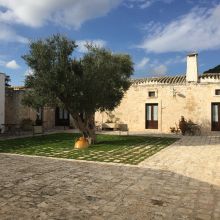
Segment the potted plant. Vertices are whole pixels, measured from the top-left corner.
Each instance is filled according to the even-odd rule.
[[[33,133],[36,134],[42,134],[43,132],[43,125],[42,120],[40,120],[37,116],[37,120],[36,118],[35,123],[33,127]]]

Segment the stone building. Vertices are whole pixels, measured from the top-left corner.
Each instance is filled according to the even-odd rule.
[[[50,130],[50,129],[73,126],[72,124],[72,120],[69,115],[68,112],[60,108],[55,108],[45,107],[41,109],[36,110],[29,107],[23,105],[22,103],[22,99],[26,89],[25,87],[10,87],[6,89],[5,100],[5,123],[7,124],[11,124],[22,125],[23,122],[28,120],[29,119],[31,120],[33,124],[35,123],[36,119],[40,120],[42,123],[45,129]]]
[[[2,124],[6,123],[5,122],[5,74],[1,73],[0,74],[0,130],[2,126]]]
[[[198,75],[198,54],[194,53],[187,56],[187,68],[185,75],[156,77],[139,79],[132,80],[132,85],[126,93],[120,105],[111,113],[114,117],[111,121],[117,120],[118,123],[123,123],[127,124],[130,131],[137,131],[146,133],[150,132],[157,133],[170,133],[170,127],[178,126],[181,116],[201,126],[202,134],[209,133],[212,131],[220,131],[220,74],[208,74]],[[103,113],[96,113],[96,122],[102,124],[109,120],[109,114]]]
[[[25,90],[24,87],[8,87],[10,88],[6,88],[5,101],[6,108],[5,109],[5,120],[6,124],[19,124],[24,119],[28,119],[35,120],[36,112],[33,110],[27,107],[23,106],[21,101]]]
[[[121,103],[113,112],[103,113],[96,112],[95,119],[97,124],[104,124],[113,128],[117,124],[127,124],[130,131],[149,133],[170,133],[170,127],[178,127],[179,121],[182,116],[191,121],[199,125],[203,134],[209,133],[213,131],[220,131],[220,73],[213,73],[198,75],[198,54],[194,53],[187,56],[187,66],[185,75],[156,77],[137,79],[132,79],[132,85],[126,93]],[[0,124],[21,124],[24,119],[30,119],[34,122],[37,118],[41,120],[45,129],[52,129],[67,126],[74,127],[73,121],[68,113],[64,109],[58,108],[52,108],[46,107],[36,110],[23,106],[21,101],[25,91],[25,87],[15,87],[7,88],[5,95],[4,74],[0,74]]]

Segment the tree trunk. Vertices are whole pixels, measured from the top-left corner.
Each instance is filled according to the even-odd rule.
[[[83,134],[85,134],[84,137],[90,139],[92,144],[96,143],[96,138],[95,129],[93,128],[91,129],[88,125],[85,130],[84,129]]]
[[[92,144],[95,143],[96,143],[95,123],[94,120],[94,114],[91,114],[87,116],[82,117],[82,115],[80,114],[71,114],[74,120],[75,124],[77,127],[82,133],[84,138],[90,139]]]

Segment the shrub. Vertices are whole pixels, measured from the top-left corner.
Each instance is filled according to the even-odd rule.
[[[184,117],[185,116],[181,116],[181,118],[179,122],[179,127],[181,131],[182,135],[185,135],[185,133],[187,129],[187,122]]]

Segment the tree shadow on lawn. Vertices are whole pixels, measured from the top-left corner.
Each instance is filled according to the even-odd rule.
[[[179,139],[173,138],[167,138],[155,137],[137,136],[122,136],[104,135],[102,136],[97,136],[98,143],[92,145],[92,147],[94,146],[98,147],[99,146],[105,146],[103,145],[110,146],[127,146],[142,145],[140,144],[147,145],[169,145],[173,143]]]

